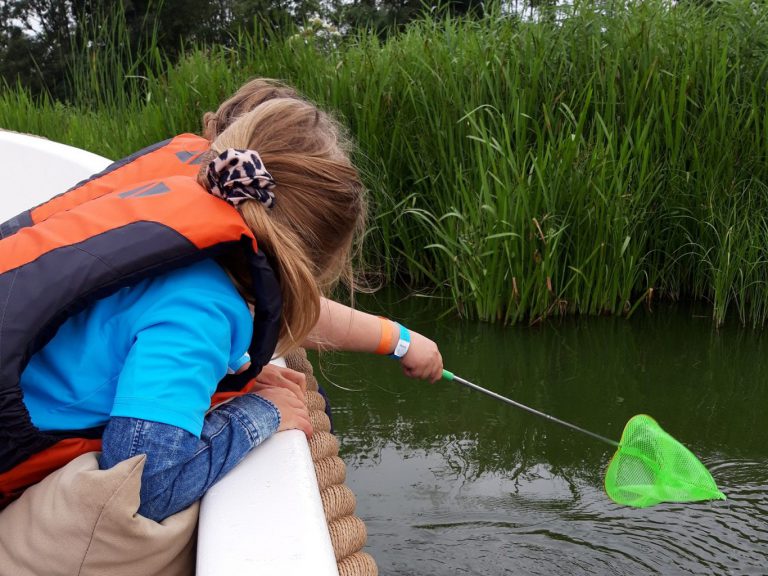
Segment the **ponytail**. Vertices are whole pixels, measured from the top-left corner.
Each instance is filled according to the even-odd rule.
[[[302,243],[293,232],[274,223],[265,209],[256,202],[250,201],[243,204],[239,211],[256,237],[260,248],[273,257],[276,263],[283,305],[282,314],[282,324],[276,354],[283,355],[298,347],[317,323],[320,313],[320,288],[312,271],[312,267],[302,248]]]
[[[320,297],[341,278],[350,279],[352,242],[362,233],[366,210],[364,191],[357,172],[350,160],[349,146],[339,126],[330,116],[303,99],[277,97],[263,102],[231,123],[211,144],[211,155],[217,155],[227,149],[247,149],[256,151],[274,180],[274,205],[270,210],[254,199],[243,201],[236,206],[261,248],[274,259],[283,299],[283,319],[277,353],[284,354],[299,346],[316,324],[320,313]],[[230,275],[245,285],[245,295],[248,300],[248,281],[229,266]],[[208,189],[204,169],[197,180]]]

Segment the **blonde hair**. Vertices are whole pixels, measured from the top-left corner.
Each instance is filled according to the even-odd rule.
[[[299,98],[299,95],[295,89],[282,83],[277,80],[264,78],[255,78],[243,85],[229,98],[221,104],[215,112],[205,112],[202,121],[202,135],[211,142],[235,120],[244,114],[252,110],[264,102],[276,98]]]
[[[264,101],[232,122],[211,144],[211,154],[219,154],[228,148],[251,149],[257,151],[275,181],[275,206],[269,211],[257,201],[247,201],[237,207],[263,250],[275,260],[283,301],[283,319],[277,353],[284,354],[299,346],[318,321],[320,309],[320,296],[325,293],[340,279],[352,282],[351,256],[354,241],[363,231],[366,212],[365,194],[357,171],[350,160],[350,146],[339,124],[329,115],[308,102],[296,97],[275,97]],[[206,186],[202,171],[199,182]],[[243,276],[233,272],[244,283]]]

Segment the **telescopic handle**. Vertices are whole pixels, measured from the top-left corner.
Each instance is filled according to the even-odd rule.
[[[484,388],[457,376],[448,370],[443,370],[443,379],[456,382],[521,409],[535,415],[585,434],[616,447],[620,446],[618,442],[565,421],[549,415],[532,408],[506,397]]]

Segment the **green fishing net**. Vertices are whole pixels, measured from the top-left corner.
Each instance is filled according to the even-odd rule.
[[[654,419],[646,415],[636,415],[625,426],[619,446],[606,472],[605,483],[606,492],[613,501],[619,504],[643,508],[666,502],[690,502],[706,500],[725,499],[725,495],[719,491],[712,476],[700,461],[686,448],[662,429]]]

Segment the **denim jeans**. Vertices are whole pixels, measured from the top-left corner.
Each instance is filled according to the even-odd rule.
[[[244,394],[207,413],[200,439],[179,427],[135,418],[112,417],[104,430],[100,468],[107,469],[138,454],[147,454],[142,478],[140,514],[158,522],[186,508],[203,496],[207,490],[229,471],[253,448],[277,431],[280,421],[279,411],[271,402],[253,394]]]

